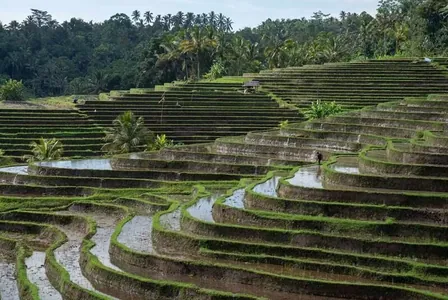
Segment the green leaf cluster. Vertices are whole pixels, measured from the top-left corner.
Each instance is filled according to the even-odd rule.
[[[12,80],[14,79],[8,79],[4,84],[0,86],[0,100],[17,101],[21,101],[25,99],[25,88],[22,82],[23,81]]]
[[[317,100],[311,104],[310,108],[304,112],[305,116],[310,120],[318,119],[323,118],[341,113],[343,111],[341,106],[334,101],[330,102],[326,102],[319,100]]]

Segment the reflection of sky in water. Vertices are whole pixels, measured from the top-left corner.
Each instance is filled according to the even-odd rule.
[[[209,197],[202,198],[198,200],[195,204],[188,208],[187,210],[191,215],[191,216],[195,218],[206,222],[210,222],[214,223],[213,215],[212,214],[213,206],[216,201],[219,197],[221,195],[217,194]]]
[[[0,172],[10,173],[23,175],[27,175],[28,173],[28,166],[16,166],[12,167],[0,168]]]
[[[110,159],[89,159],[85,160],[75,160],[59,161],[41,162],[37,164],[46,167],[56,168],[73,169],[79,169],[102,170],[112,170],[111,162]]]
[[[181,212],[180,208],[179,208],[174,211],[170,213],[164,214],[160,216],[160,223],[162,227],[168,230],[176,231],[180,231],[181,226],[180,224]]]
[[[321,173],[322,173],[321,166],[309,166],[311,167],[306,167],[302,168],[295,174],[293,178],[286,180],[291,184],[297,186],[312,188],[323,188],[322,182],[322,178]]]
[[[359,168],[357,167],[339,166],[337,164],[331,167],[336,171],[341,173],[356,174],[360,174]]]
[[[134,250],[141,252],[151,253],[153,252],[152,237],[152,216],[136,216],[124,225],[120,234],[118,237],[118,242]]]
[[[259,184],[254,187],[253,191],[260,194],[271,197],[277,197],[277,188],[279,181],[281,177],[274,177],[263,183]]]
[[[243,208],[245,207],[244,203],[245,191],[244,189],[238,189],[240,190],[236,190],[232,195],[232,196],[226,198],[224,203],[225,205],[237,208]]]

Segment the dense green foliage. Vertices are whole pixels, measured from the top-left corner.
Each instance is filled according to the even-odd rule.
[[[140,147],[150,143],[154,140],[154,136],[152,132],[147,129],[144,124],[144,119],[141,117],[137,118],[132,111],[127,111],[117,117],[113,122],[113,128],[107,130],[105,140],[107,143],[103,146],[103,150],[107,151],[112,154],[121,153],[129,153],[143,150]]]
[[[329,102],[325,102],[318,100],[317,101],[312,103],[309,109],[304,112],[304,113],[307,118],[307,119],[311,120],[328,117],[342,112],[342,107],[335,102],[336,101]]]
[[[164,148],[169,148],[174,146],[175,144],[173,140],[168,139],[166,135],[165,134],[161,134],[156,136],[153,142],[150,142],[148,145],[148,150],[151,151],[156,151],[160,150]]]
[[[445,0],[381,0],[375,17],[365,13],[360,14],[343,12],[336,18],[317,11],[310,19],[267,20],[255,28],[246,28],[232,33],[232,21],[226,16],[212,12],[208,14],[198,14],[179,12],[174,15],[156,16],[151,12],[134,11],[131,17],[120,13],[101,23],[86,22],[75,18],[58,24],[46,11],[33,10],[31,15],[21,22],[14,21],[0,26],[0,77],[22,80],[32,93],[38,96],[69,94],[95,93],[113,89],[128,89],[132,87],[149,87],[160,83],[201,77],[210,70],[214,62],[220,62],[225,70],[219,72],[228,75],[240,75],[245,72],[254,72],[271,67],[299,66],[305,64],[344,61],[394,55],[419,56],[445,55],[448,38],[447,4]],[[219,66],[215,64],[211,74],[216,73]]]
[[[58,140],[54,138],[52,139],[48,139],[40,138],[37,142],[33,142],[30,144],[31,150],[33,154],[31,155],[25,155],[24,159],[28,162],[39,161],[43,161],[56,160],[60,159],[63,154],[63,144]]]
[[[24,100],[25,96],[24,95],[24,86],[22,82],[23,81],[20,81],[9,79],[4,84],[0,85],[0,100],[4,100],[17,101]]]

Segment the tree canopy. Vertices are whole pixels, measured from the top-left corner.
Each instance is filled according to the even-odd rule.
[[[70,94],[96,93],[113,89],[128,89],[132,87],[149,87],[174,80],[197,79],[210,71],[211,66],[219,62],[227,75],[240,75],[245,72],[257,72],[261,69],[353,60],[393,55],[422,56],[446,55],[448,39],[448,8],[446,0],[380,0],[376,16],[364,12],[359,14],[342,11],[338,17],[331,16],[320,11],[313,14],[311,18],[272,20],[268,19],[257,27],[233,31],[233,21],[223,14],[214,12],[198,14],[182,11],[161,16],[150,11],[142,12],[135,10],[130,16],[119,12],[103,22],[95,23],[76,18],[59,23],[48,12],[32,9],[30,15],[23,21],[12,21],[8,24],[0,24],[0,83],[9,79],[22,80],[29,92],[37,96]]]

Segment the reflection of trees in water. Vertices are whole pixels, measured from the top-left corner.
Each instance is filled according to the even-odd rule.
[[[320,180],[321,178],[322,170],[321,166],[318,166],[318,169],[316,173],[316,180]]]

